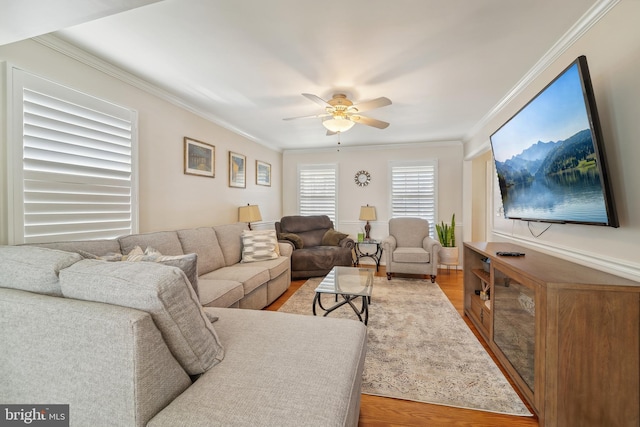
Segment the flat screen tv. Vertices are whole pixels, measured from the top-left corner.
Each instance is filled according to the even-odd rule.
[[[505,218],[532,221],[555,223],[574,223],[618,227],[618,222],[608,176],[601,130],[586,59],[580,56],[490,137],[502,200]]]

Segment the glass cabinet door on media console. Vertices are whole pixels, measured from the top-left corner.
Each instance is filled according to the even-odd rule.
[[[526,384],[533,394],[535,387],[535,367],[536,321],[535,287],[527,286],[523,281],[516,280],[501,271],[499,267],[494,267],[493,298],[493,341]]]

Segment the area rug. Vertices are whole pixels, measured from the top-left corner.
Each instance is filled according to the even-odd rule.
[[[367,394],[512,415],[525,416],[532,415],[501,372],[437,284],[424,280],[394,278],[390,281],[383,277],[375,277],[368,320],[368,346],[363,376],[362,392]],[[314,278],[307,281],[279,310],[283,312],[311,315],[314,291],[322,278]],[[328,315],[358,320],[355,314],[347,304]],[[332,305],[331,295],[323,295],[325,306]]]

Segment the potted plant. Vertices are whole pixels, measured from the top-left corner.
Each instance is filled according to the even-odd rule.
[[[439,240],[442,246],[441,250],[439,252],[440,263],[446,265],[458,265],[459,251],[455,244],[455,212],[452,216],[450,225],[443,223],[435,225]]]

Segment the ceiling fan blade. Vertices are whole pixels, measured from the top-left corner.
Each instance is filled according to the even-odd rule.
[[[321,118],[330,116],[330,114],[326,113],[322,113],[321,114],[302,116],[286,118],[282,119],[285,120],[295,120],[299,119],[316,118]]]
[[[318,104],[324,108],[328,107],[332,107],[328,102],[315,95],[306,93],[302,93],[303,97],[304,96],[313,102],[317,103]]]
[[[375,119],[367,117],[356,115],[351,115],[349,119],[355,122],[355,123],[362,124],[374,127],[381,129],[386,129],[389,125],[389,123]]]
[[[364,103],[357,104],[352,107],[359,112],[363,112],[393,104],[392,103],[391,100],[385,97],[381,97],[373,100],[362,102]]]

